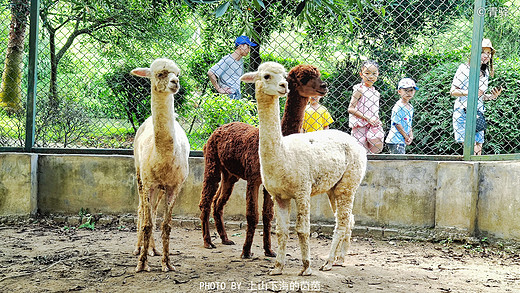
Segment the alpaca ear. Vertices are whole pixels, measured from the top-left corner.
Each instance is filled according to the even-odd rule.
[[[135,69],[134,69],[130,72],[131,74],[136,76],[150,78],[151,74],[151,72],[150,68],[137,68]]]
[[[245,74],[241,76],[240,80],[246,83],[254,83],[258,75],[258,72],[256,71],[254,72],[250,72]]]

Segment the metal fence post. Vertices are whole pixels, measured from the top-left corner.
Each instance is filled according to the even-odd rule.
[[[34,146],[35,138],[35,124],[36,108],[37,86],[38,43],[39,17],[40,0],[31,0],[30,15],[29,47],[28,74],[27,106],[26,107],[26,135],[24,149],[26,152],[30,152]]]
[[[471,52],[468,94],[468,98],[466,110],[466,120],[465,135],[463,155],[465,160],[469,160],[474,152],[476,121],[476,116],[477,106],[480,75],[480,68],[483,32],[485,9],[485,0],[476,0],[474,6],[472,43]]]

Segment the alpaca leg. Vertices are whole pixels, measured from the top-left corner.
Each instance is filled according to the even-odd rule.
[[[336,254],[342,250],[342,246],[347,244],[343,243],[346,239],[347,230],[349,230],[351,224],[350,221],[354,217],[351,217],[352,213],[353,199],[345,194],[342,195],[342,197],[337,196],[337,208],[335,217],[336,219],[336,224],[331,245],[329,256],[325,263],[319,269],[326,271],[331,270],[333,264],[336,259]]]
[[[143,244],[143,238],[142,240],[143,233],[140,231],[142,231],[142,227],[144,208],[141,199],[139,201],[137,217],[137,238],[136,247],[134,251],[133,250],[133,255],[139,255]]]
[[[296,230],[299,240],[300,247],[301,249],[303,268],[299,275],[302,276],[307,276],[312,274],[312,271],[310,267],[310,249],[309,245],[310,227],[310,198],[305,198],[297,203],[298,209],[298,213],[296,223]]]
[[[220,193],[218,193],[214,200],[213,204],[213,208],[215,224],[217,231],[221,238],[223,245],[232,245],[236,244],[233,241],[229,240],[225,229],[223,218],[223,210],[225,205],[229,199],[231,195],[234,185],[238,181],[238,177],[232,175],[227,172],[222,172],[222,179],[220,189]]]
[[[137,238],[136,247],[132,254],[136,255],[136,256],[140,254],[141,248],[143,244],[143,240],[142,238],[143,234],[141,233],[143,220],[144,214],[143,216],[144,210],[144,203],[143,197],[145,196],[144,193],[142,181],[140,175],[140,171],[138,170],[140,169],[136,170],[136,176],[138,188],[139,201],[137,215]]]
[[[350,247],[350,242],[353,228],[355,223],[353,214],[351,214],[347,231],[344,239],[342,242],[340,251],[336,252],[336,257],[334,261],[333,266],[343,266],[345,258],[346,252]]]
[[[171,227],[172,215],[175,198],[178,193],[180,188],[174,187],[167,187],[166,189],[164,201],[164,216],[161,228],[162,232],[161,234],[162,238],[163,248],[163,254],[161,262],[163,272],[175,271],[175,267],[170,263],[169,252],[169,239],[171,231]]]
[[[145,270],[150,272],[150,268],[148,265],[148,250],[150,243],[150,238],[152,235],[152,230],[153,226],[152,221],[152,208],[148,200],[143,200],[143,215],[140,232],[142,233],[143,245],[139,255],[138,264],[136,268],[136,273]],[[147,194],[151,197],[158,191],[152,187],[148,190],[144,190],[145,194]]]
[[[246,237],[241,257],[244,258],[252,258],[251,248],[259,216],[258,215],[258,192],[259,186],[261,181],[253,182],[249,181],[247,184],[246,199],[246,208],[247,230]]]
[[[212,242],[210,233],[209,228],[209,220],[211,209],[211,204],[216,193],[218,196],[220,193],[219,182],[221,178],[220,171],[216,172],[209,172],[208,166],[207,168],[204,179],[203,183],[203,187],[199,207],[201,211],[201,215],[200,215],[203,238],[205,248],[212,249],[216,247]]]
[[[290,209],[290,199],[284,199],[276,198],[274,204],[275,209],[276,225],[276,231],[278,243],[278,248],[275,265],[274,269],[270,271],[269,275],[281,275],[285,264],[286,254],[286,249],[287,241],[289,233]]]
[[[271,257],[275,257],[276,255],[271,247],[271,229],[272,221],[274,216],[273,205],[273,201],[270,194],[266,190],[265,188],[262,188],[264,197],[262,218],[263,224],[263,236],[264,252],[265,256]]]
[[[152,222],[153,226],[152,231],[156,231],[157,218],[157,214],[158,206],[163,196],[163,192],[161,191],[157,193],[157,197],[153,199],[150,200],[150,202],[154,203],[152,207]],[[161,254],[156,248],[156,247],[153,234],[152,232],[152,236],[150,240],[150,244],[149,255],[152,256],[160,256]]]

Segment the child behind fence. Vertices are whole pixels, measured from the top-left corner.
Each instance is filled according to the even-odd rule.
[[[361,83],[354,86],[351,100],[348,108],[349,116],[349,125],[352,129],[351,135],[357,139],[361,145],[365,147],[369,153],[380,153],[383,148],[384,133],[379,116],[379,107],[380,93],[372,85],[377,81],[379,74],[379,66],[375,61],[367,60],[362,65],[360,75],[362,79]]]
[[[311,97],[307,106],[306,106],[304,118],[303,127],[304,132],[309,132],[329,129],[329,125],[334,122],[332,117],[327,108],[320,104],[321,96]]]
[[[409,103],[418,88],[415,83],[411,78],[402,78],[398,84],[398,93],[400,98],[393,107],[391,117],[391,123],[389,132],[385,142],[391,154],[405,154],[405,147],[413,142],[413,135],[412,124],[414,112],[413,106]]]

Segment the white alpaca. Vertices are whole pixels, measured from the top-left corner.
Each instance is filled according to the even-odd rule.
[[[178,77],[180,70],[173,61],[166,59],[156,59],[149,68],[135,68],[131,73],[137,76],[145,77],[151,79],[151,105],[152,115],[138,129],[134,142],[134,154],[139,196],[138,223],[138,239],[135,253],[139,254],[139,258],[136,273],[143,270],[150,271],[147,258],[149,246],[155,251],[152,233],[158,204],[162,197],[161,191],[164,191],[164,218],[161,226],[162,232],[163,254],[161,262],[163,271],[175,270],[169,259],[169,237],[171,229],[171,223],[173,204],[189,172],[188,162],[190,146],[186,135],[184,131],[176,120],[177,115],[174,110],[174,94],[178,92],[180,86]]]
[[[367,161],[365,149],[350,135],[336,130],[329,130],[300,134],[295,134],[283,137],[281,133],[278,96],[270,90],[273,86],[267,76],[272,78],[274,65],[270,64],[266,65],[262,64],[257,71],[243,75],[241,80],[247,82],[255,82],[259,119],[259,152],[262,180],[265,187],[273,197],[277,224],[278,250],[275,266],[270,275],[278,275],[282,273],[286,256],[286,245],[289,232],[290,200],[295,199],[298,211],[296,225],[302,256],[303,268],[299,275],[311,275],[309,242],[310,226],[310,197],[317,194],[327,193],[336,218],[336,224],[329,257],[319,270],[330,270],[333,265],[343,265],[345,252],[349,245],[351,232],[355,220],[352,213],[354,196],[365,174]]]

